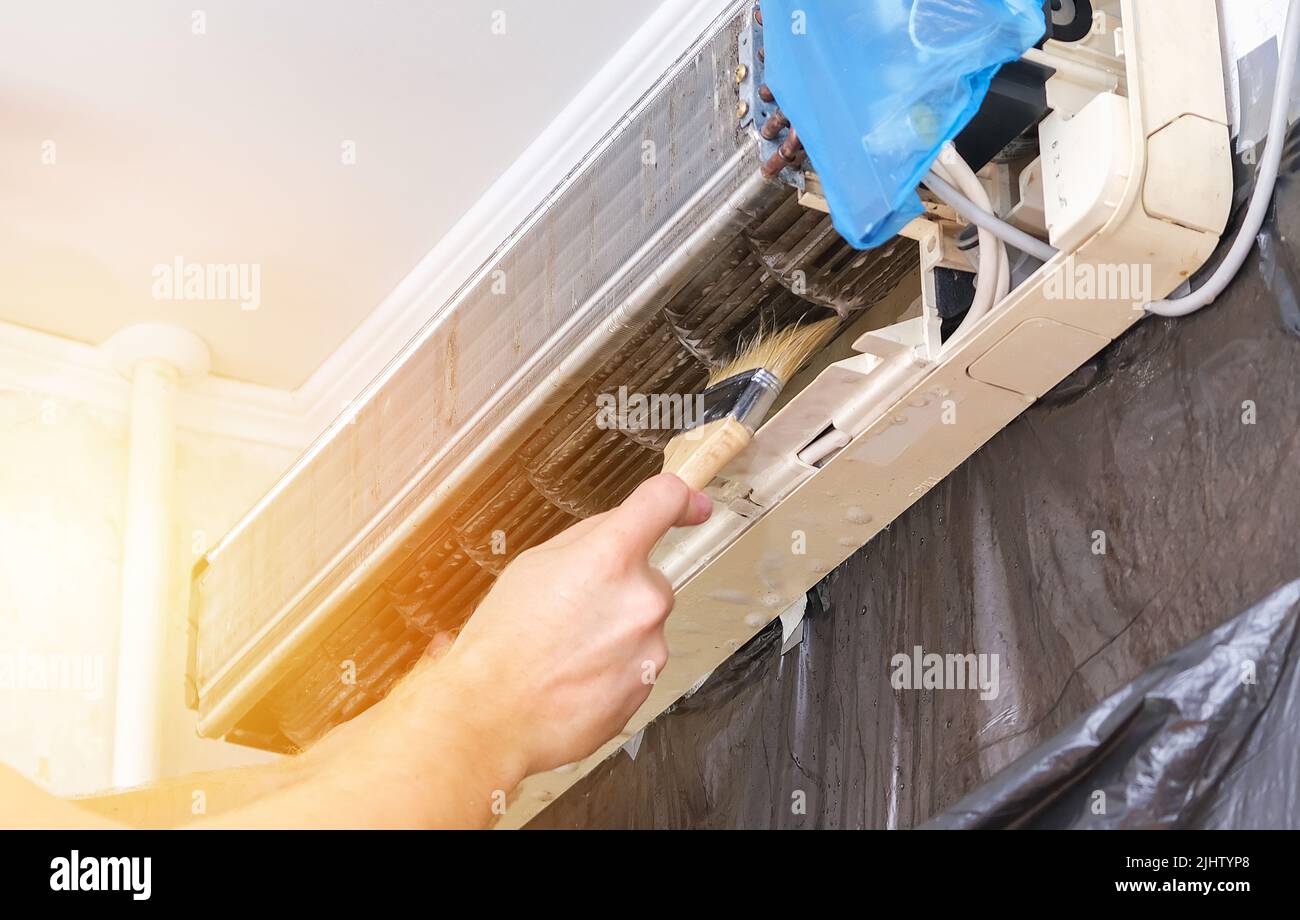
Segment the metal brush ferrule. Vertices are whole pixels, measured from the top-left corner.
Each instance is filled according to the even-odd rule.
[[[730,377],[705,390],[703,394],[703,413],[687,430],[727,417],[734,418],[751,431],[757,429],[779,397],[783,385],[777,377],[765,369],[759,368]]]

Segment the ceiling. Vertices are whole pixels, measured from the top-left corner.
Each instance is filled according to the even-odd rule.
[[[189,4],[148,0],[120,4],[89,0],[0,5],[0,319],[95,345],[134,321],[165,321],[187,326],[209,343],[215,374],[278,388],[295,389],[336,349],[653,12],[658,3],[629,0],[430,0],[419,2],[204,0],[200,22]],[[245,291],[194,288],[195,278],[214,283],[222,265],[242,266]],[[495,10],[504,10],[504,33],[493,31]]]

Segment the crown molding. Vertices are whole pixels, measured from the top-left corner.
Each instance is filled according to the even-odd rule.
[[[114,365],[114,357],[110,350],[0,321],[0,387],[70,400],[108,413],[126,415],[129,409],[130,383]],[[293,392],[206,375],[187,381],[178,394],[178,424],[184,429],[263,444],[301,450],[316,434]]]

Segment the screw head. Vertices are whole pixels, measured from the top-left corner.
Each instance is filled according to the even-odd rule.
[[[738,85],[743,82],[748,74],[748,68],[743,63],[737,66],[735,73],[735,80]]]
[[[736,118],[743,118],[749,113],[749,104],[743,100],[736,105]]]

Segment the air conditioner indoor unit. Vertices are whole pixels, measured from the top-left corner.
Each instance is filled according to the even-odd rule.
[[[187,690],[203,735],[282,752],[304,746],[380,699],[435,634],[463,623],[508,560],[578,520],[612,506],[660,467],[668,432],[601,426],[596,419],[601,394],[691,394],[759,328],[813,314],[840,317],[839,332],[794,380],[748,450],[712,483],[715,512],[708,525],[668,535],[655,559],[679,590],[667,631],[673,658],[627,730],[633,734],[682,695],[1036,400],[1142,317],[1145,299],[1170,295],[1211,258],[1228,219],[1233,185],[1216,3],[1207,1],[1121,0],[1075,0],[1069,22],[1049,12],[1049,38],[999,73],[979,113],[940,160],[939,172],[1010,225],[1051,245],[1046,263],[1012,246],[1003,267],[976,280],[975,228],[940,197],[926,196],[924,213],[884,246],[857,251],[835,231],[815,174],[764,84],[764,26],[747,0],[720,17],[548,197],[235,528],[194,569]],[[519,825],[621,743],[617,739],[577,769],[526,780],[502,823]]]

